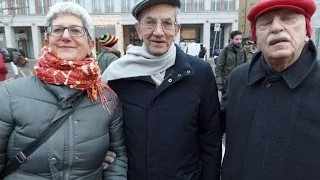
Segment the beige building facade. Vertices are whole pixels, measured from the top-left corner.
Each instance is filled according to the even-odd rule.
[[[247,19],[246,17],[251,8],[259,1],[257,0],[240,0],[239,5],[239,18],[238,16],[239,21],[238,25],[238,29],[243,33],[244,37],[248,37],[250,34],[251,27],[250,23]]]

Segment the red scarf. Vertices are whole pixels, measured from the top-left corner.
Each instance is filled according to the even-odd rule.
[[[34,65],[35,71],[35,75],[41,80],[48,84],[63,85],[67,86],[73,89],[80,90],[86,90],[89,98],[92,102],[97,100],[97,95],[99,94],[103,108],[108,110],[109,114],[110,112],[108,102],[103,92],[103,88],[107,90],[111,96],[114,106],[115,110],[117,111],[115,99],[117,96],[111,89],[108,85],[102,82],[100,70],[94,58],[87,58],[83,60],[71,61],[67,60],[63,60],[56,55],[51,49],[45,46],[41,51],[40,58],[38,62]]]

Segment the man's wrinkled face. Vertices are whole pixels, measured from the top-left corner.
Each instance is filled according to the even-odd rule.
[[[307,36],[306,23],[305,16],[295,11],[287,9],[279,9],[277,10],[271,11],[264,14],[257,19],[256,26],[257,47],[258,47],[266,58],[267,59],[290,59],[287,61],[292,61],[296,60],[299,56],[302,49],[306,42],[309,41],[309,37]],[[292,62],[285,62],[288,64],[292,64]]]
[[[232,42],[234,46],[239,47],[241,47],[242,43],[242,35],[236,35],[236,37],[235,35],[233,39],[231,39],[231,43]]]
[[[140,14],[140,22],[135,24],[140,39],[142,39],[147,50],[150,54],[156,56],[160,56],[166,53],[174,42],[177,34],[180,30],[180,24],[176,24],[175,13],[175,7],[171,5],[167,4],[159,4],[150,7],[144,10]]]

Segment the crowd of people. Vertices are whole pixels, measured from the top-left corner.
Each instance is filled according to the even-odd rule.
[[[198,57],[186,54],[174,42],[181,28],[179,14],[182,4],[180,0],[141,0],[132,8],[132,16],[137,20],[135,27],[140,39],[144,43],[140,46],[128,46],[124,56],[116,50],[118,38],[107,33],[98,40],[102,50],[95,59],[92,54],[94,47],[94,27],[91,17],[84,8],[74,2],[60,2],[51,7],[45,19],[45,41],[47,45],[42,48],[39,59],[34,67],[35,75],[7,82],[0,86],[0,179],[9,180],[83,179],[126,180],[177,180],[299,180],[303,179],[314,180],[320,178],[320,173],[317,169],[320,162],[318,151],[320,147],[320,106],[317,106],[320,74],[320,65],[317,59],[317,50],[311,38],[312,32],[310,21],[316,9],[315,0],[261,0],[252,7],[247,17],[251,24],[251,39],[243,39],[241,31],[232,31],[230,35],[230,43],[219,52],[215,70],[215,75],[209,63],[199,58],[206,58],[206,49],[202,45]],[[2,66],[3,57],[0,56],[0,81],[8,71]],[[222,157],[222,136],[226,134],[225,153]],[[223,94],[220,101],[218,94],[219,90]]]

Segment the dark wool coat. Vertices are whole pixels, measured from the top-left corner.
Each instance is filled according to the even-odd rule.
[[[193,56],[187,55],[177,46],[177,51],[175,64],[161,85],[157,87],[150,77],[141,77],[131,78],[109,81],[109,85],[117,94],[123,105],[126,143],[129,162],[128,180],[220,180],[221,148],[221,130],[219,118],[219,103],[214,75],[210,65],[206,62]]]
[[[296,62],[295,62],[281,73],[281,80],[273,81],[267,76],[260,60],[261,53],[257,53],[250,64],[241,65],[232,72],[228,83],[229,87],[227,93],[222,99],[221,106],[222,114],[225,118],[226,124],[226,150],[222,170],[222,180],[316,180],[320,179],[320,156],[319,152],[320,148],[320,66],[316,59],[316,50],[312,41],[310,41]]]

